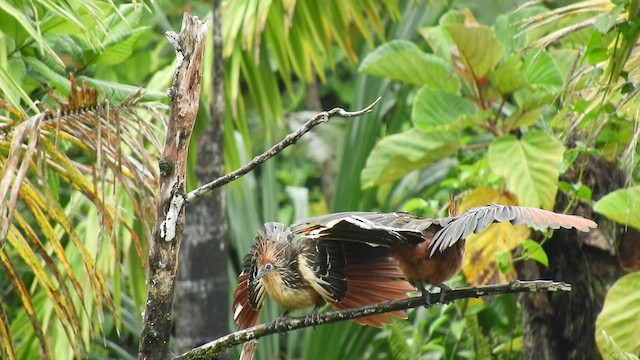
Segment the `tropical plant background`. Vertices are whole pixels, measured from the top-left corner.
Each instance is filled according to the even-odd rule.
[[[224,164],[228,172],[246,163],[316,113],[337,106],[356,111],[382,95],[382,101],[370,115],[355,119],[333,119],[252,173],[224,188],[229,234],[228,294],[231,299],[241,259],[263,221],[289,222],[305,216],[341,210],[410,211],[423,216],[443,216],[450,193],[462,194],[462,209],[494,202],[545,208],[595,218],[601,227],[588,235],[543,232],[501,224],[469,240],[464,270],[450,284],[454,286],[476,285],[522,278],[552,278],[574,284],[573,293],[471,300],[409,311],[409,319],[378,330],[346,322],[260,339],[257,358],[284,358],[521,358],[541,344],[550,358],[579,358],[585,354],[610,358],[636,358],[640,353],[640,295],[640,200],[638,152],[639,0],[534,2],[492,1],[247,1],[221,1],[224,73]],[[0,183],[0,264],[0,352],[2,358],[136,358],[145,294],[146,246],[153,222],[157,165],[167,114],[165,90],[172,82],[175,56],[163,33],[179,30],[183,11],[210,18],[213,4],[202,2],[19,1],[0,3],[0,162],[3,168]],[[212,76],[208,67],[204,76],[201,112],[195,138],[209,126]],[[260,319],[270,322],[281,310],[269,303]],[[225,306],[210,311],[229,314],[223,331],[233,331],[230,309]],[[189,186],[196,187],[193,161]],[[212,66],[210,45],[205,66]]]

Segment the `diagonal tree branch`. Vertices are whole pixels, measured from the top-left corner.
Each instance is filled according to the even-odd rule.
[[[350,112],[340,108],[335,108],[318,114],[294,132],[289,134],[282,140],[263,153],[257,156],[250,162],[246,165],[228,174],[218,178],[190,192],[186,196],[186,203],[191,203],[213,189],[220,187],[235,180],[249,172],[280,152],[287,147],[297,142],[300,138],[314,127],[336,116],[345,117],[355,117],[363,115],[370,112],[375,105],[382,99],[379,96],[374,102],[362,110]]]
[[[173,358],[175,360],[215,359],[231,347],[268,335],[286,332],[307,327],[338,322],[371,315],[413,308],[424,305],[428,307],[435,303],[426,304],[422,296],[417,296],[405,299],[385,302],[359,308],[328,312],[321,314],[315,319],[304,317],[287,318],[235,332],[203,345]],[[443,297],[444,303],[459,299],[511,293],[548,291],[549,292],[562,291],[571,291],[571,285],[567,283],[541,280],[529,281],[521,281],[517,280],[509,283],[463,288],[446,291]]]

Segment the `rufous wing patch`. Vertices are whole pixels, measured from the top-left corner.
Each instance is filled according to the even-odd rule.
[[[255,326],[257,323],[262,301],[260,301],[258,308],[254,308],[249,301],[249,277],[247,273],[243,272],[238,277],[239,283],[235,290],[234,295],[233,307],[234,313],[234,321],[239,329],[243,329]]]

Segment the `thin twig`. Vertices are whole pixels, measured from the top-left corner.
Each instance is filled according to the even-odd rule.
[[[218,178],[190,192],[186,196],[186,203],[191,203],[213,189],[220,187],[235,180],[249,172],[280,152],[287,147],[297,142],[300,138],[314,127],[321,123],[326,122],[331,118],[336,116],[345,117],[355,117],[363,115],[370,112],[375,105],[382,99],[379,96],[374,102],[362,110],[350,112],[340,108],[335,108],[318,114],[294,132],[289,134],[282,140],[263,153],[253,158],[253,160],[246,165],[228,174]]]
[[[286,332],[307,327],[343,321],[366,316],[424,306],[431,307],[433,303],[427,305],[421,295],[401,300],[390,301],[358,308],[324,313],[315,318],[299,317],[287,318],[235,332],[210,342],[178,356],[174,357],[174,360],[212,359],[218,357],[230,348],[248,341],[272,334]],[[445,303],[458,299],[521,292],[554,291],[571,291],[571,285],[567,283],[541,280],[529,281],[521,281],[517,280],[509,283],[463,288],[446,291],[443,297]]]

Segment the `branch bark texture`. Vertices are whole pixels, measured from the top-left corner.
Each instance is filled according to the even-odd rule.
[[[343,321],[365,316],[412,308],[420,306],[430,306],[434,303],[426,304],[422,296],[418,296],[405,299],[380,303],[359,308],[324,313],[319,315],[316,322],[306,317],[287,318],[235,332],[201,346],[174,358],[176,360],[212,359],[218,357],[232,347],[267,335],[286,332],[307,327]],[[444,294],[443,301],[448,302],[459,299],[513,293],[571,291],[571,285],[561,282],[538,280],[534,281],[514,281],[510,283],[490,285],[457,289],[448,291]]]
[[[165,140],[165,146],[160,162],[159,192],[156,207],[156,222],[149,248],[148,294],[143,320],[139,350],[139,359],[165,359],[169,357],[169,343],[172,325],[172,306],[175,288],[178,252],[183,235],[185,212],[185,177],[188,147],[199,106],[203,56],[208,23],[185,13],[180,34],[168,32],[167,37],[176,50],[177,64],[173,85],[169,93],[172,101],[170,117]]]

